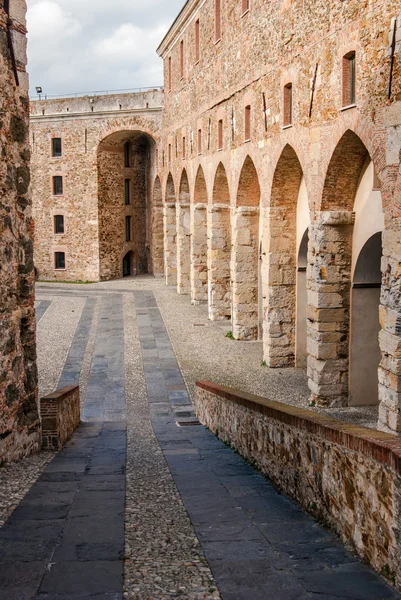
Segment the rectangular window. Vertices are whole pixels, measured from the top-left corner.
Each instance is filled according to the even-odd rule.
[[[221,39],[221,0],[215,0],[215,41],[217,41]]]
[[[125,179],[125,205],[130,205],[131,201],[131,180],[129,179]]]
[[[197,63],[200,59],[200,23],[199,18],[195,23],[195,62]]]
[[[223,147],[223,120],[219,120],[218,123],[218,150],[221,150]]]
[[[159,151],[160,150],[156,149],[156,165],[157,169],[159,165]]]
[[[245,141],[249,141],[251,138],[251,106],[249,105],[245,107],[244,124],[244,132],[245,138],[244,136]]]
[[[202,131],[200,128],[198,131],[198,154],[201,154],[202,150]]]
[[[64,216],[62,215],[55,215],[54,218],[54,233],[57,234],[64,234]]]
[[[293,92],[292,83],[288,83],[284,88],[284,113],[283,122],[284,126],[292,125],[293,119]]]
[[[168,90],[171,91],[172,87],[172,62],[171,55],[168,59]]]
[[[343,95],[342,102],[344,107],[349,106],[355,104],[356,98],[356,55],[354,51],[344,56],[343,61]]]
[[[249,10],[250,6],[250,0],[242,0],[242,12],[243,14]]]
[[[187,138],[183,137],[182,142],[182,158],[185,159],[186,157],[186,139]]]
[[[131,163],[131,146],[130,142],[126,142],[124,146],[124,158],[125,168],[129,168],[132,166]]]
[[[168,164],[172,163],[171,162],[172,156],[171,148],[171,144],[169,144],[168,147]]]
[[[61,138],[52,138],[52,156],[55,157],[61,157],[62,155],[62,142]]]
[[[184,41],[182,40],[180,44],[180,78],[182,79],[184,76]]]
[[[126,216],[125,219],[125,224],[126,242],[132,241],[131,240],[131,216]]]
[[[63,177],[61,176],[54,176],[53,179],[53,195],[63,195]]]
[[[55,255],[55,269],[65,269],[65,253],[63,252],[56,252]]]

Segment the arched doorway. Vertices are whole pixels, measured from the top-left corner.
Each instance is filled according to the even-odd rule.
[[[123,277],[128,277],[132,275],[132,266],[134,261],[133,260],[133,254],[130,250],[124,257],[123,260]]]
[[[141,274],[149,272],[153,258],[148,248],[148,241],[151,236],[151,224],[148,214],[152,200],[149,194],[151,166],[155,159],[155,141],[149,136],[139,131],[120,131],[105,137],[99,145],[97,154],[98,168],[98,203],[100,280],[106,280],[121,277],[121,257],[131,252],[131,274]]]
[[[381,194],[372,162],[368,157],[358,187],[354,206],[355,218],[352,245],[352,279],[351,302],[350,351],[350,375],[349,404],[353,406],[358,405],[375,405],[379,403],[378,392],[378,367],[381,360],[381,354],[379,344],[380,325],[379,320],[379,310],[382,278],[381,269],[382,247],[382,232],[384,228],[384,219]]]
[[[190,203],[190,195],[189,184],[186,170],[184,168],[181,177],[179,192],[179,201],[177,204],[177,292],[180,294],[190,294],[190,272],[191,242],[190,233],[191,226]]]
[[[161,277],[164,273],[164,236],[163,213],[162,186],[161,185],[160,179],[157,175],[153,185],[153,192],[150,217],[151,221],[150,234],[150,250],[149,263],[151,266],[151,271],[155,277]]]
[[[309,230],[306,228],[299,247],[297,261],[297,279],[296,286],[297,286],[296,301],[296,368],[307,368],[307,257],[309,237]]]
[[[301,265],[299,261],[302,243],[307,243],[303,236],[309,223],[308,195],[301,165],[296,152],[290,145],[286,145],[283,150],[277,163],[273,179],[270,201],[269,222],[269,235],[267,241],[267,299],[264,344],[265,359],[270,367],[285,367],[294,366],[297,346],[299,341],[299,349],[306,353],[306,262]],[[306,366],[299,356],[299,365]]]
[[[190,255],[191,259],[191,299],[192,303],[197,304],[207,302],[208,298],[207,248],[207,207],[208,203],[206,182],[203,170],[199,165],[195,181],[194,194],[194,201],[191,207],[191,251]]]
[[[368,404],[377,403],[377,392],[369,393],[357,389],[363,377],[366,360],[370,361],[370,385],[377,388],[379,360],[378,337],[379,283],[378,266],[381,256],[380,233],[384,226],[380,191],[375,189],[374,168],[368,151],[360,138],[349,129],[342,137],[333,153],[326,175],[322,198],[321,212],[311,225],[310,257],[311,261],[308,301],[308,313],[311,320],[308,363],[309,385],[312,392],[312,400],[322,406],[346,406],[350,404]],[[362,315],[367,310],[371,318],[370,324],[365,323]],[[361,346],[361,340],[370,347],[370,358]],[[364,306],[361,314],[361,302]],[[373,277],[374,281],[366,281]]]
[[[164,248],[166,285],[177,286],[177,233],[176,210],[176,199],[174,183],[171,173],[169,173],[167,178],[165,195],[164,216]]]
[[[260,192],[259,180],[255,166],[251,158],[247,155],[241,171],[237,193],[236,208],[233,223],[233,237],[232,306],[233,334],[236,339],[245,340],[258,340],[259,326],[259,302],[258,298],[259,284],[258,280],[259,270],[259,214]]]
[[[208,213],[208,287],[209,309],[209,318],[214,321],[231,320],[231,304],[232,300],[230,267],[231,253],[231,231],[230,194],[226,170],[220,161],[216,171],[213,189],[212,205]]]

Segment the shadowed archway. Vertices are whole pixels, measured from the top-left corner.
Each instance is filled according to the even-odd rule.
[[[191,207],[191,300],[193,304],[197,304],[207,302],[208,298],[207,245],[207,208],[208,202],[206,181],[202,167],[199,166],[195,180],[194,193],[194,201]]]
[[[165,269],[166,285],[177,285],[177,240],[176,211],[176,198],[174,182],[171,173],[169,173],[167,178],[165,194],[164,213],[164,243]]]

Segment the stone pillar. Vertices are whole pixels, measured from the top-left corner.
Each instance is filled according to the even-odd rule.
[[[258,258],[259,226],[259,209],[255,207],[238,207],[235,212],[233,222],[233,248],[231,264],[232,290],[232,308],[233,334],[236,339],[243,340],[258,340]]]
[[[190,272],[191,294],[191,300],[192,304],[198,304],[208,302],[208,282],[207,259],[207,205],[199,203],[192,206],[191,214],[191,237]]]
[[[269,367],[283,368],[294,366],[295,356],[296,286],[296,219],[294,213],[287,207],[282,208],[272,208],[266,213],[269,224],[269,234],[266,241],[266,255],[262,269],[263,281],[267,281],[263,288],[266,292],[265,311],[263,327],[264,357]]]
[[[175,203],[166,203],[164,206],[164,233],[165,263],[165,270],[166,284],[175,286],[177,283],[177,242],[176,207]]]
[[[231,249],[231,229],[230,206],[226,204],[210,206],[208,213],[208,262],[209,284],[208,288],[209,304],[209,317],[212,321],[231,320],[231,280],[230,271]]]
[[[383,233],[383,247],[382,270],[383,275],[381,296],[380,319],[382,330],[379,335],[380,348],[382,353],[382,358],[379,369],[379,421],[378,426],[380,430],[401,434],[401,307],[400,303],[401,297],[401,217],[390,221],[388,227]]]
[[[190,222],[191,218],[190,213],[190,204],[177,204],[177,292],[180,294],[190,294],[190,249],[191,245],[190,236]]]
[[[352,240],[354,213],[347,211],[315,212],[310,227],[307,275],[308,283],[307,333],[308,369],[309,387],[311,391],[311,401],[320,406],[336,407],[348,405],[350,300]]]
[[[151,242],[151,250],[152,272],[155,277],[161,277],[164,273],[164,240],[163,217],[163,204],[152,205]]]

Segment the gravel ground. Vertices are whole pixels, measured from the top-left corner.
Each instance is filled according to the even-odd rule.
[[[53,301],[38,325],[37,332],[37,345],[39,380],[39,397],[42,397],[56,389],[69,349],[85,303],[85,299],[76,297],[55,297],[50,295],[47,297],[41,295],[40,299],[49,299]]]
[[[151,424],[138,334],[134,300],[132,296],[124,295],[124,308],[126,328],[125,343],[127,413],[128,439],[127,464],[125,590],[124,597],[130,600],[169,600],[175,598],[186,600],[208,600],[220,598],[211,572],[154,433]]]

